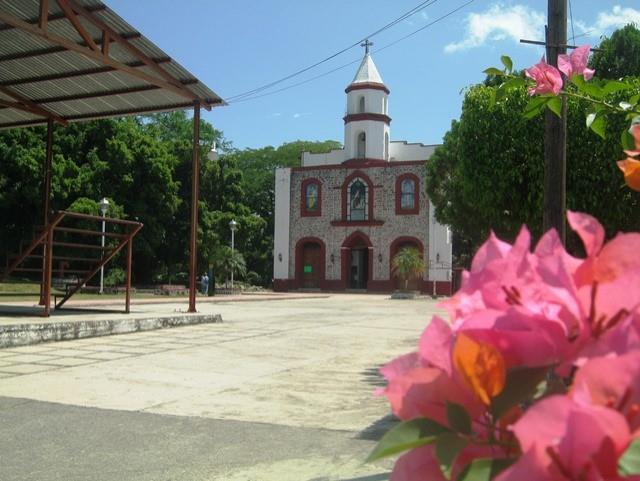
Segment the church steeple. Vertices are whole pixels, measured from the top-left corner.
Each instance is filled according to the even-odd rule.
[[[365,49],[365,54],[353,80],[346,89],[347,97],[347,112],[344,118],[345,124],[345,148],[348,160],[357,159],[389,161],[389,125],[391,120],[388,114],[388,96],[390,92],[384,83],[369,52],[369,47],[373,44],[367,40],[362,45]]]

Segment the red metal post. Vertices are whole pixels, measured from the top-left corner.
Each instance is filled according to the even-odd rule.
[[[188,312],[196,312],[196,298],[197,242],[198,212],[199,184],[199,149],[200,131],[200,103],[197,99],[194,103],[193,128],[192,153],[192,188],[191,211],[191,229],[190,252],[190,267],[189,290],[189,305]]]
[[[49,227],[49,231],[47,236],[46,251],[45,277],[44,282],[44,317],[50,317],[50,301],[51,293],[52,271],[52,264],[54,229],[53,225]]]
[[[132,260],[132,251],[133,235],[131,235],[128,242],[127,251],[127,268],[126,287],[126,291],[125,312],[128,313],[130,312],[130,296],[131,282]]]
[[[45,229],[48,226],[49,218],[51,182],[52,162],[53,123],[53,119],[49,118],[47,122],[46,156],[44,166],[43,199],[43,225]],[[47,253],[47,245],[43,245],[43,254],[42,279],[40,289],[40,305],[44,305],[45,301],[44,289],[45,279],[45,268],[47,260],[46,251]]]

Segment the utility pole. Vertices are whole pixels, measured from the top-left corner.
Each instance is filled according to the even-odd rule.
[[[544,180],[543,227],[544,232],[552,228],[556,229],[563,244],[565,244],[566,236],[566,136],[567,102],[564,95],[561,99],[562,104],[560,118],[548,109],[545,113],[545,159]],[[567,0],[548,0],[548,22],[545,41],[546,45],[547,61],[550,65],[557,67],[558,55],[566,53],[567,41]]]

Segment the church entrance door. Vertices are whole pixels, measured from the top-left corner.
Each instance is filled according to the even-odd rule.
[[[314,242],[310,243],[306,243],[303,247],[302,260],[302,288],[320,288],[320,276],[322,256],[321,255],[321,246]]]
[[[353,289],[367,289],[367,281],[369,276],[368,269],[369,262],[368,261],[369,251],[368,247],[365,246],[361,247],[355,247],[350,250],[350,256],[349,287]]]

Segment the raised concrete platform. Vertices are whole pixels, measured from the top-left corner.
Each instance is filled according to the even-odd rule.
[[[60,321],[49,321],[30,323],[23,323],[0,325],[0,348],[4,348],[36,344],[45,342],[69,340],[153,330],[158,329],[198,324],[222,322],[221,314],[186,314],[137,318],[122,314],[118,318],[97,320],[90,319],[95,313],[85,313],[86,319],[79,319]],[[82,311],[74,315],[79,315]]]

